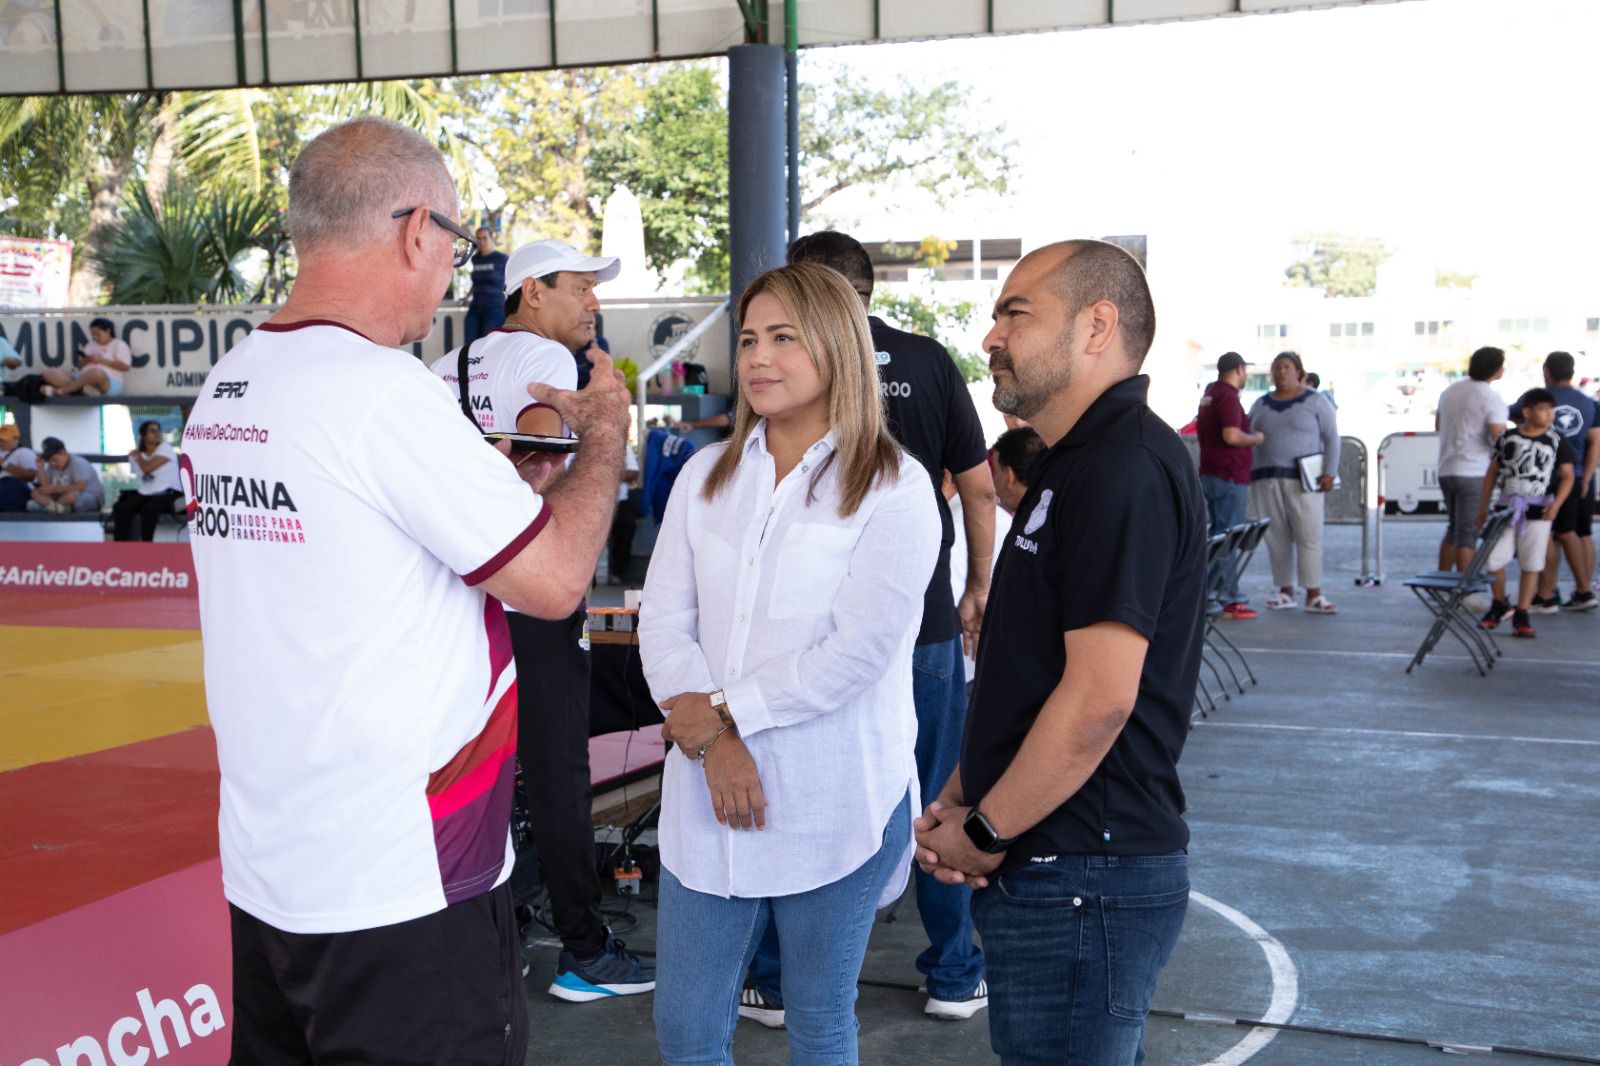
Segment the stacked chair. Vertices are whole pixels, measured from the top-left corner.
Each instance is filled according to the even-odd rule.
[[[1406,670],[1408,674],[1424,660],[1447,632],[1456,638],[1466,649],[1480,675],[1485,676],[1502,654],[1491,633],[1479,627],[1464,604],[1468,596],[1488,591],[1490,584],[1485,572],[1490,552],[1511,524],[1511,511],[1505,508],[1498,508],[1490,514],[1482,532],[1474,559],[1465,571],[1427,571],[1403,582],[1433,615],[1433,622]]]
[[[1234,527],[1208,538],[1207,577],[1202,654],[1203,667],[1196,693],[1196,713],[1202,718],[1217,710],[1217,694],[1225,701],[1231,701],[1230,684],[1222,678],[1225,670],[1234,690],[1242,696],[1246,691],[1240,673],[1253,685],[1259,684],[1243,654],[1218,625],[1226,605],[1225,592],[1235,586],[1263,541],[1270,519],[1264,518]],[[1217,687],[1214,694],[1206,679],[1207,671]]]

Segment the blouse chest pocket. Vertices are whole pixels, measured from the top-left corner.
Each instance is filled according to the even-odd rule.
[[[787,529],[778,548],[774,580],[771,587],[769,615],[774,618],[816,618],[828,616],[849,568],[851,556],[859,536],[860,530],[818,523],[796,523]]]

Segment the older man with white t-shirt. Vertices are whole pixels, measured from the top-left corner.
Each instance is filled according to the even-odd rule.
[[[654,967],[611,936],[601,916],[601,888],[595,865],[588,749],[591,669],[585,605],[581,604],[566,617],[552,621],[510,612],[508,622],[519,675],[539,678],[539,684],[521,689],[517,748],[529,810],[530,834],[550,901],[553,924],[563,944],[549,994],[571,1002],[591,1002],[654,989]],[[616,257],[587,257],[559,240],[543,240],[517,247],[506,264],[506,319],[501,327],[438,359],[431,367],[485,431],[551,436],[570,436],[559,412],[529,398],[529,386],[538,383],[570,391],[578,386],[577,352],[593,340],[599,304],[594,287],[617,276],[621,265]],[[463,366],[468,388],[462,393]]]
[[[451,392],[404,348],[425,336],[454,269],[470,256],[471,235],[459,225],[455,186],[436,147],[399,124],[366,117],[329,130],[304,147],[290,175],[288,226],[299,260],[298,279],[283,308],[213,366],[188,424],[180,462],[199,588],[207,697],[221,771],[220,850],[234,938],[232,1062],[347,1061],[406,1063],[520,1061],[526,1044],[526,1002],[509,884],[517,681],[502,604],[549,619],[568,616],[586,589],[610,521],[628,419],[626,389],[605,363],[581,393],[537,386],[529,398],[552,407],[584,440],[561,483],[540,494],[526,484],[548,472],[536,458],[516,466],[464,420]]]

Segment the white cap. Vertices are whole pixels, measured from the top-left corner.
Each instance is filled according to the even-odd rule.
[[[510,255],[506,268],[506,289],[508,294],[519,290],[523,281],[560,272],[596,273],[598,282],[604,282],[616,277],[622,267],[617,257],[586,257],[567,244],[558,240],[543,240],[521,246]]]

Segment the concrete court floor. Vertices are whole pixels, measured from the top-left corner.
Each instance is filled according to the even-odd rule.
[[[1378,589],[1354,588],[1361,567],[1358,529],[1329,527],[1326,590],[1342,607],[1336,618],[1279,612],[1229,626],[1261,682],[1195,727],[1180,765],[1189,798],[1193,887],[1280,945],[1288,965],[1274,973],[1262,944],[1216,909],[1192,903],[1181,943],[1164,973],[1146,1033],[1151,1066],[1307,1066],[1436,1062],[1441,1050],[1376,1037],[1543,1051],[1540,1057],[1496,1051],[1497,1063],[1600,1062],[1600,615],[1535,616],[1537,640],[1500,639],[1506,657],[1487,679],[1480,679],[1458,647],[1445,643],[1410,677],[1403,670],[1428,620],[1400,579],[1432,564],[1440,524],[1386,526],[1388,581]],[[913,959],[924,943],[911,898],[895,922],[875,928],[860,988],[861,1062],[871,1064],[992,1063],[985,1017],[945,1024],[924,1018]],[[581,1007],[545,996],[557,952],[547,941],[531,950],[529,1063],[656,1063],[649,995]],[[740,1064],[786,1063],[784,1035],[741,1021],[734,1052]],[[1368,1036],[1258,1030],[1181,1017],[1195,1014],[1260,1019],[1276,999],[1291,1024]],[[635,902],[639,925],[623,938],[644,951],[653,947],[655,907]],[[1263,551],[1245,585],[1259,604],[1271,583]]]

